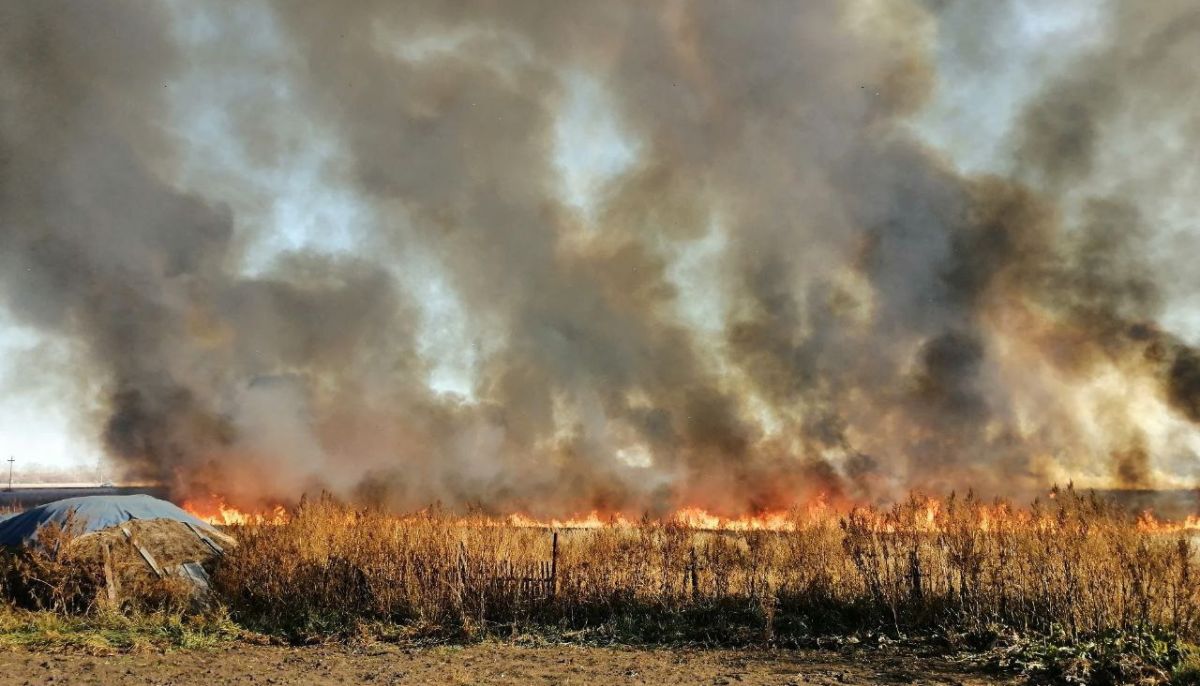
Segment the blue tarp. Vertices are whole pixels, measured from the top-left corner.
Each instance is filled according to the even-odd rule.
[[[70,511],[74,511],[79,535],[115,526],[132,519],[169,519],[186,522],[211,530],[211,526],[169,502],[146,495],[127,495],[123,496],[88,496],[64,499],[33,508],[0,522],[0,546],[18,546],[34,541],[40,528],[50,522],[64,524]]]

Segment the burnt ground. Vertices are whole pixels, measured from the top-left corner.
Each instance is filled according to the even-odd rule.
[[[974,684],[1019,683],[1018,679],[994,677],[945,658],[922,656],[910,650],[874,649],[848,653],[813,650],[703,650],[610,648],[570,646],[531,647],[501,643],[415,648],[381,645],[355,649],[341,646],[283,647],[236,643],[220,648],[94,656],[18,650],[0,651],[0,684],[201,684],[208,686],[231,684],[504,684],[652,685],[701,684],[736,686],[803,684]]]

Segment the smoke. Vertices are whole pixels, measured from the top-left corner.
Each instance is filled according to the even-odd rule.
[[[1010,174],[963,174],[913,132],[912,119],[953,83],[940,79],[933,43],[964,20],[960,4],[862,2],[634,3],[263,2],[243,6],[19,3],[0,16],[0,294],[15,317],[72,344],[74,367],[98,409],[97,436],[130,477],[160,479],[184,495],[213,491],[240,502],[294,498],[314,488],[410,508],[433,501],[549,513],[701,507],[728,513],[784,507],[816,496],[883,499],[912,488],[968,488],[1025,495],[1063,477],[1140,486],[1195,478],[1174,468],[1200,422],[1200,354],[1160,322],[1179,294],[1178,263],[1147,251],[1167,191],[1153,180],[1153,161],[1178,162],[1184,149],[1129,150],[1127,121],[1196,132],[1179,80],[1192,61],[1191,9],[1168,1],[1145,13],[1117,2],[1113,33],[1057,72],[1014,121]],[[352,200],[355,226],[345,250],[299,246],[255,269],[255,250],[276,239],[266,178],[298,178],[304,149],[328,151],[307,174]],[[561,122],[581,79],[593,84],[629,155],[593,177],[586,208],[565,199],[563,164],[578,164],[585,142],[561,138]],[[241,157],[197,174],[200,143],[179,128],[219,109],[225,146]],[[448,367],[462,393],[436,389]]]

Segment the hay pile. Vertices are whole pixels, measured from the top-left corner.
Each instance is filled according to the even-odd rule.
[[[142,495],[126,496],[88,496],[47,503],[0,522],[0,588],[17,606],[60,611],[88,611],[98,605],[151,610],[182,609],[207,602],[210,575],[223,555],[237,544],[232,538],[171,503]]]
[[[68,554],[75,560],[104,571],[106,589],[110,600],[118,600],[152,585],[155,580],[174,577],[192,584],[197,592],[207,591],[207,580],[222,555],[237,545],[234,539],[215,530],[193,527],[184,522],[167,519],[131,520],[116,526],[77,536],[70,541]]]

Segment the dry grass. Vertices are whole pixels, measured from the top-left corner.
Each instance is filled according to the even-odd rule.
[[[70,516],[64,525],[48,524],[40,530],[37,544],[0,555],[0,587],[13,606],[22,609],[53,612],[62,615],[93,615],[118,612],[161,613],[178,616],[201,610],[204,599],[196,596],[194,586],[173,574],[175,567],[186,562],[199,562],[211,573],[219,558],[184,523],[167,520],[136,520],[127,522],[121,527],[83,534],[74,517]],[[127,530],[132,539],[149,552],[166,577],[159,578],[126,535]],[[235,545],[233,539],[214,533],[212,537],[231,550]]]
[[[816,635],[881,630],[894,634],[933,630],[944,636],[987,637],[1007,630],[1060,635],[1069,640],[1110,630],[1163,632],[1193,640],[1197,637],[1200,584],[1190,538],[1145,531],[1130,516],[1068,490],[1049,503],[1018,511],[1006,504],[950,499],[934,511],[925,499],[915,497],[886,511],[863,509],[844,516],[796,514],[792,531],[726,532],[699,531],[647,520],[637,527],[560,532],[553,584],[519,580],[544,574],[552,558],[552,532],[542,529],[498,526],[431,511],[405,518],[347,508],[327,498],[303,503],[286,524],[245,527],[236,532],[241,544],[219,567],[214,583],[236,619],[257,630],[303,639],[396,626],[411,634],[453,637],[530,631],[577,632],[628,640],[695,641],[730,644],[766,640],[791,641]]]
[[[1200,571],[1188,532],[1150,531],[1131,516],[1069,489],[1030,509],[954,497],[936,504],[918,496],[886,510],[796,512],[782,531],[707,531],[646,519],[637,525],[561,531],[500,525],[494,520],[433,510],[402,517],[371,509],[357,510],[325,497],[303,502],[284,523],[243,526],[231,530],[239,542],[213,568],[214,602],[199,606],[174,580],[155,578],[116,533],[75,536],[71,526],[43,530],[40,547],[0,556],[0,579],[10,607],[0,609],[0,645],[73,646],[90,650],[133,649],[140,645],[202,645],[255,631],[295,641],[383,637],[443,641],[488,636],[680,644],[800,644],[824,637],[922,637],[960,648],[988,649],[995,666],[1060,683],[1149,681],[1195,683],[1200,661],[1188,643],[1200,639]],[[162,523],[142,522],[134,533],[168,565],[203,553],[197,538]],[[103,548],[129,599],[118,605],[105,601]]]
[[[555,531],[432,510],[408,516],[352,508],[325,497],[303,502],[283,523],[235,527],[225,558],[209,560],[216,601],[201,605],[173,579],[157,579],[116,532],[75,536],[73,525],[43,530],[40,546],[0,556],[0,582],[9,607],[0,609],[0,645],[131,651],[139,646],[207,645],[262,633],[297,641],[367,638],[459,640],[485,636],[539,637],[574,641],[786,645],[849,636],[934,638],[950,648],[987,649],[989,664],[1054,683],[1200,683],[1200,653],[1188,645],[1200,638],[1200,571],[1190,533],[1150,530],[1128,514],[1068,489],[1029,509],[954,497],[938,503],[917,496],[886,510],[796,512],[781,531],[707,531],[644,518],[638,525]],[[198,539],[161,522],[139,522],[134,533],[170,565],[205,553]],[[105,602],[103,549],[128,601]]]

